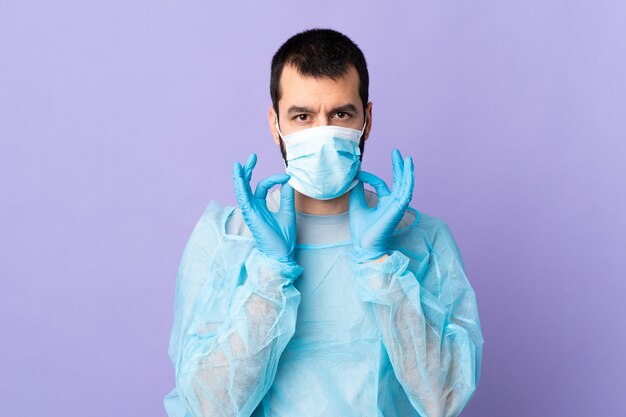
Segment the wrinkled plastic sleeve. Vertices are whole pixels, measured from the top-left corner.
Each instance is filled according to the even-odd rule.
[[[194,231],[185,251],[178,274],[174,325],[170,342],[170,357],[176,370],[176,389],[166,396],[165,405],[170,417],[231,416],[250,416],[271,385],[274,377],[280,356],[295,331],[297,309],[300,301],[300,294],[291,282],[303,271],[299,266],[283,264],[264,255],[255,248],[247,248],[241,241],[223,242],[211,232],[211,225],[200,222]]]
[[[435,235],[427,256],[410,264],[410,259],[397,249],[384,261],[353,265],[358,291],[362,301],[370,303],[396,377],[401,384],[412,405],[422,417],[457,417],[474,394],[480,375],[483,342],[475,295],[465,275],[461,257],[447,225],[442,224]]]

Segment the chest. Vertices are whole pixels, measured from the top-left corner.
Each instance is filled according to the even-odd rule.
[[[350,246],[345,245],[322,249],[297,250],[295,254],[296,260],[303,268],[303,274],[293,283],[302,295],[298,311],[295,336],[291,339],[293,343],[338,343],[353,344],[378,338],[378,333],[370,305],[361,301],[358,297],[352,270]]]

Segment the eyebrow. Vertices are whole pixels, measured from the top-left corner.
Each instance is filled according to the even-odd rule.
[[[356,114],[357,113],[357,109],[355,105],[350,103],[348,104],[346,104],[333,109],[332,110],[333,113],[340,112],[351,112]]]
[[[348,103],[335,108],[331,109],[331,113],[342,112],[350,112],[357,113],[357,109],[354,104]],[[290,106],[287,112],[288,114],[301,113],[315,113],[313,109],[306,107],[302,106],[298,106],[292,105],[294,106]]]
[[[299,113],[313,113],[313,110],[307,107],[297,106],[292,106],[294,105],[290,106],[287,112],[288,114]]]

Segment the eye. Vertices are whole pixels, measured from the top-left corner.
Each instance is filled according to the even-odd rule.
[[[350,114],[346,112],[340,112],[342,111],[335,113],[335,117],[339,119],[346,119],[350,117]]]
[[[299,114],[295,116],[295,119],[299,121],[303,121],[303,122],[308,120],[309,119],[309,115],[307,114]]]

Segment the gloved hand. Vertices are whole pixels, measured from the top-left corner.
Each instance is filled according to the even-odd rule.
[[[373,174],[363,171],[357,172],[357,177],[360,181],[351,192],[349,212],[351,233],[353,244],[353,260],[358,263],[375,260],[388,253],[388,244],[395,229],[403,217],[404,212],[412,198],[414,183],[414,171],[412,158],[408,157],[403,160],[399,150],[395,149],[392,153],[393,176],[394,176],[392,193],[383,180]],[[376,207],[370,209],[366,202],[363,183],[367,183],[373,186],[378,196],[378,203]]]
[[[294,190],[287,182],[291,177],[286,174],[279,174],[268,177],[258,183],[254,195],[252,194],[250,184],[253,169],[256,165],[257,157],[254,153],[249,156],[244,168],[238,161],[233,165],[233,174],[236,198],[246,223],[257,243],[258,250],[272,258],[284,263],[296,264],[293,258],[293,252],[296,240],[296,220],[294,198]],[[268,190],[277,184],[281,184],[281,200],[279,212],[273,213],[267,208],[266,201]]]

